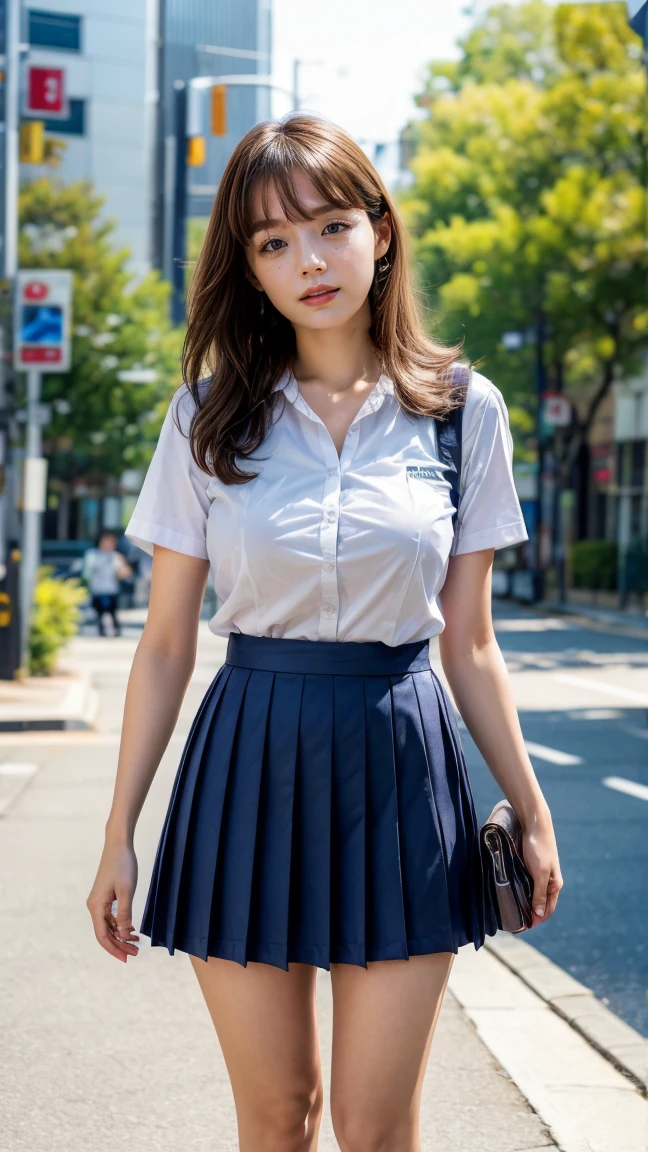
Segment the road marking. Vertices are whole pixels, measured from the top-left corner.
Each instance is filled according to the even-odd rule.
[[[531,755],[551,763],[562,765],[576,765],[584,763],[584,758],[526,740],[525,743],[527,750]]]
[[[579,687],[583,687],[610,695],[617,696],[648,707],[648,694],[638,692],[625,688],[621,688],[615,685],[594,681],[584,677],[556,673],[553,678],[560,682]]]
[[[629,780],[622,778],[611,776],[602,779],[602,784],[613,789],[643,800],[648,801],[648,786]]]
[[[644,740],[648,740],[648,729],[643,729],[631,724],[622,724],[621,726],[622,730],[633,736]]]

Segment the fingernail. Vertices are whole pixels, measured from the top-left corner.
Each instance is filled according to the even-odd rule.
[[[535,911],[538,916],[543,916],[545,911],[544,907],[537,907],[536,906]]]

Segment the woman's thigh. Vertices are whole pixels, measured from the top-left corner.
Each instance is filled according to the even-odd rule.
[[[366,968],[345,964],[331,964],[333,999],[333,1031],[331,1085],[331,1112],[334,1130],[342,1152],[388,1148],[393,1152],[419,1152],[419,1106],[424,1075],[433,1036],[454,958],[454,953],[439,953],[402,960],[372,962]]]
[[[316,1012],[316,967],[304,964],[290,964],[288,972],[271,965],[251,962],[245,967],[235,962],[216,958],[205,961],[192,956],[191,961],[216,1030],[231,1083],[236,1107],[241,1152],[263,1152],[267,1149],[284,1148],[289,1152],[315,1149],[322,1108],[322,1087]]]

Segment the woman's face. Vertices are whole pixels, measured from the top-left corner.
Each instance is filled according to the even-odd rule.
[[[365,210],[332,208],[322,204],[322,198],[308,178],[298,170],[293,178],[301,203],[316,219],[292,222],[286,219],[274,189],[269,190],[269,219],[264,219],[259,189],[252,194],[253,220],[258,226],[246,247],[249,279],[256,288],[265,292],[273,304],[294,326],[321,329],[339,327],[356,315],[365,304],[374,277],[375,261],[386,253],[391,239],[391,224],[387,211],[375,229]],[[303,298],[305,293],[322,285],[335,290],[306,302]]]

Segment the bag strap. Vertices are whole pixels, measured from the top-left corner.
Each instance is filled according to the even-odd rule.
[[[467,365],[456,363],[452,367],[451,387],[462,393],[461,404],[450,412],[448,416],[437,421],[438,445],[443,468],[447,472],[451,487],[450,495],[455,517],[459,505],[462,458],[462,428],[464,407],[472,369]]]

